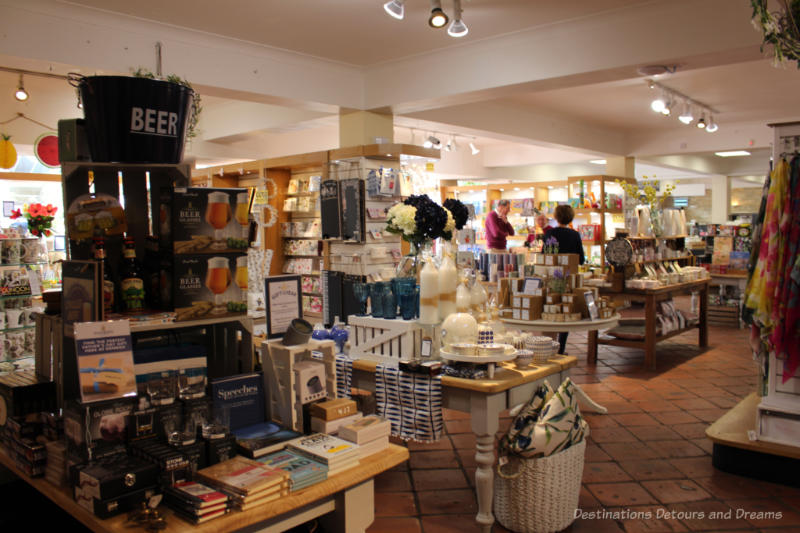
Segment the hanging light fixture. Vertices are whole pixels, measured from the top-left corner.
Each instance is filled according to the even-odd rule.
[[[713,117],[713,115],[710,115],[708,124],[705,128],[707,132],[712,133],[716,132],[719,128],[715,121]]]
[[[15,92],[15,98],[19,101],[24,101],[28,100],[29,96],[28,92],[25,90],[23,80],[23,74],[20,74],[18,86]]]
[[[691,105],[689,101],[685,101],[683,111],[678,118],[682,123],[687,125],[691,123],[694,119],[691,109]]]
[[[702,129],[706,128],[705,115],[705,113],[703,113],[697,123],[697,128]]]
[[[666,96],[663,90],[662,90],[661,94],[652,101],[650,105],[651,108],[654,112],[659,113],[663,112],[663,111],[666,106]]]
[[[428,135],[425,139],[423,145],[424,148],[432,148],[433,146],[433,139],[435,139],[436,138],[432,136],[434,135]]]
[[[462,20],[462,15],[463,11],[461,5],[461,0],[453,0],[454,11],[453,16],[454,19],[448,28],[447,32],[450,36],[458,38],[467,35],[468,29]]]
[[[471,148],[472,155],[477,155],[480,151],[480,149],[476,147],[476,146],[472,140],[469,144],[470,150]]]
[[[449,20],[447,16],[444,12],[441,7],[441,0],[431,0],[431,4],[432,8],[430,17],[428,22],[431,27],[436,28],[440,28],[445,26]]]
[[[391,16],[396,19],[401,20],[404,18],[404,0],[390,0],[384,4],[384,8],[387,14]]]
[[[445,144],[444,149],[444,150],[449,152],[453,150],[453,137],[451,136],[449,141]]]
[[[671,99],[667,99],[663,108],[660,113],[665,116],[669,116],[671,113],[671,108],[673,104],[672,100]]]

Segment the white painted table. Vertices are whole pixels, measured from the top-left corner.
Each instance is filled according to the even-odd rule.
[[[489,533],[495,520],[492,512],[495,456],[494,447],[495,435],[498,431],[500,413],[530,399],[536,389],[547,379],[555,389],[569,374],[569,369],[578,364],[575,356],[555,356],[547,364],[532,365],[521,371],[508,362],[498,367],[492,379],[471,380],[446,376],[442,377],[443,407],[471,414],[471,428],[476,437],[476,459],[478,466],[475,475],[478,510],[476,520],[483,533]],[[353,386],[374,391],[374,375],[377,362],[369,360],[356,360],[353,365]]]
[[[596,361],[597,357],[598,343],[598,331],[606,329],[610,329],[617,326],[621,317],[619,314],[615,314],[611,317],[606,319],[600,319],[594,320],[586,319],[574,322],[557,322],[542,320],[533,320],[501,319],[503,323],[526,331],[541,332],[564,332],[568,333],[577,332],[588,332],[587,345],[587,361]]]

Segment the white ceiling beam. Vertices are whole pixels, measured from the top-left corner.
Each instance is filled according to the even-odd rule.
[[[327,116],[327,114],[318,112],[257,103],[237,101],[231,101],[208,108],[203,112],[199,126],[203,140],[210,141],[222,141],[228,138],[242,135],[254,131],[277,129]]]
[[[123,74],[142,65],[155,71],[155,44],[160,41],[163,45],[163,70],[165,74],[174,73],[190,81],[208,94],[223,96],[236,95],[241,98],[275,104],[309,107],[322,111],[337,112],[339,106],[362,108],[364,87],[362,69],[353,66],[234,39],[52,0],[1,0],[0,39],[4,55],[82,66],[84,74],[102,71]]]
[[[728,0],[674,0],[667,2],[652,2],[635,5],[625,9],[543,27],[537,27],[487,40],[472,42],[431,53],[388,62],[370,67],[366,74],[366,108],[391,108],[399,115],[438,107],[504,97],[518,92],[554,89],[637,77],[636,67],[650,64],[671,65],[676,64],[692,69],[761,58],[759,36],[750,23],[750,9],[746,2],[732,2]]]
[[[473,129],[475,135],[488,134],[503,136],[508,140],[531,143],[552,148],[607,154],[627,155],[627,139],[623,133],[586,124],[576,120],[570,120],[522,109],[501,102],[484,102],[470,105],[462,105],[411,114],[410,118],[452,125],[464,129]],[[466,130],[464,135],[470,135]]]

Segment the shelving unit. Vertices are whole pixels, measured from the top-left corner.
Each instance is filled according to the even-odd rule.
[[[624,210],[616,207],[610,207],[606,202],[607,185],[612,184],[618,189],[617,179],[627,183],[636,183],[635,178],[628,178],[600,175],[592,176],[575,176],[567,178],[569,198],[580,198],[579,186],[583,181],[586,194],[593,193],[596,188],[600,194],[595,196],[598,208],[575,208],[575,221],[573,225],[577,228],[580,220],[585,220],[587,224],[599,224],[601,239],[588,242],[584,241],[584,247],[588,249],[586,254],[587,263],[592,255],[592,247],[599,246],[600,250],[599,256],[601,265],[605,267],[605,243],[611,238],[609,230],[615,222],[607,220],[608,216],[624,216]],[[620,189],[620,194],[623,198],[624,207],[624,191]],[[593,215],[597,215],[598,220],[593,219]],[[617,226],[624,226],[624,221]]]

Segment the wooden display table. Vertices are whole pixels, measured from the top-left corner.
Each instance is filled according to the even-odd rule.
[[[569,369],[577,365],[577,359],[573,356],[555,356],[547,364],[531,365],[522,371],[509,362],[499,365],[493,378],[472,380],[447,376],[442,376],[442,407],[471,414],[471,428],[476,437],[476,459],[478,466],[475,475],[478,510],[476,520],[483,533],[489,533],[495,520],[492,513],[495,455],[494,450],[495,436],[499,429],[499,418],[502,411],[528,401],[539,386],[546,378],[555,389],[569,374]],[[374,391],[374,374],[378,362],[367,360],[358,360],[353,363],[353,386]]]
[[[543,320],[538,320],[528,321],[512,319],[500,319],[505,323],[511,326],[516,326],[523,330],[538,332],[555,332],[559,333],[564,332],[568,333],[575,332],[588,332],[587,347],[587,361],[597,361],[598,339],[598,334],[599,330],[612,328],[617,326],[621,317],[618,313],[609,318],[593,320],[587,319],[575,322],[555,322]]]
[[[656,370],[656,344],[669,338],[693,329],[698,328],[698,346],[703,347],[708,347],[708,336],[707,317],[709,280],[707,279],[660,287],[655,289],[626,289],[621,292],[616,292],[600,289],[601,295],[634,301],[645,302],[645,338],[641,340],[633,340],[600,338],[597,344],[639,348],[644,349],[645,353],[644,366],[650,370]],[[693,292],[699,292],[699,320],[698,324],[670,332],[664,335],[656,335],[657,314],[656,307],[657,302],[670,299],[677,295],[685,294]],[[596,363],[596,358],[590,358],[586,361],[591,364]]]
[[[387,449],[361,460],[358,466],[337,474],[326,480],[254,509],[243,512],[234,510],[226,515],[195,526],[176,516],[165,506],[159,507],[167,521],[166,533],[216,533],[244,529],[269,533],[276,533],[284,531],[318,517],[322,517],[325,530],[342,533],[363,532],[374,520],[374,490],[373,477],[407,460],[410,455],[407,448],[390,444]],[[140,527],[131,528],[131,523],[126,523],[127,513],[105,520],[99,519],[74,501],[68,488],[55,487],[43,478],[31,478],[18,469],[4,450],[0,448],[0,462],[71,515],[93,531],[101,533],[117,533],[121,531],[145,531]]]

